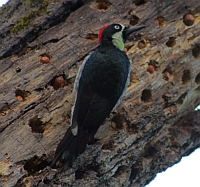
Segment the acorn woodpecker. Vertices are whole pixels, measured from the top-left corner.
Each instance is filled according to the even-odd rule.
[[[124,51],[124,43],[132,32],[139,30],[145,27],[144,25],[130,27],[126,27],[120,24],[113,24],[102,27],[98,35],[99,47],[86,58],[78,72],[75,82],[74,87],[76,95],[75,102],[72,112],[72,117],[71,124],[64,137],[59,144],[56,150],[55,157],[50,167],[55,167],[58,160],[62,159],[64,163],[64,172],[70,165],[71,167],[73,162],[77,157],[77,156],[85,151],[87,144],[93,140],[95,134],[100,126],[109,115],[112,110],[119,104],[126,90],[129,83],[130,63],[128,58]]]

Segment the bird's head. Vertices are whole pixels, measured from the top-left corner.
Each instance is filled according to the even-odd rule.
[[[110,24],[112,25],[107,25],[102,27],[100,31],[98,36],[98,40],[100,44],[104,43],[104,45],[109,44],[107,43],[112,43],[114,46],[123,51],[124,49],[124,44],[130,35],[132,33],[141,29],[145,27],[145,25],[134,26],[132,27],[127,27],[121,24]]]

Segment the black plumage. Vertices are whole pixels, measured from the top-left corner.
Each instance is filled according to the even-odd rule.
[[[127,27],[119,24],[113,24],[103,28],[100,32],[99,37],[100,45],[85,61],[77,76],[75,88],[76,88],[76,98],[72,118],[72,124],[59,144],[56,151],[54,159],[51,166],[54,167],[57,161],[62,158],[64,162],[64,170],[71,165],[78,155],[84,152],[88,143],[93,140],[95,134],[100,126],[116,105],[118,104],[126,90],[129,80],[130,63],[128,58],[122,49],[125,41],[130,33]],[[137,26],[137,28],[131,32],[142,28],[145,26]]]

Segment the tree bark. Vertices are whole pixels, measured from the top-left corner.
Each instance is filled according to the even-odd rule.
[[[147,184],[160,172],[171,166],[200,146],[200,111],[193,111],[200,102],[200,9],[199,0],[165,0],[159,1],[129,0],[125,1],[103,0],[92,1],[76,0],[38,0],[12,0],[0,9],[0,47],[0,115],[0,186],[128,186],[141,187]],[[77,158],[72,167],[63,173],[61,163],[56,170],[49,167],[54,155],[57,145],[70,125],[71,109],[73,105],[73,85],[78,69],[86,56],[98,46],[97,38],[99,29],[103,26],[111,23],[121,23],[126,25],[144,24],[148,26],[140,32],[131,36],[126,44],[125,50],[131,62],[131,71],[130,84],[124,99],[120,105],[110,116],[100,128],[96,135],[97,142],[88,146],[85,152]]]

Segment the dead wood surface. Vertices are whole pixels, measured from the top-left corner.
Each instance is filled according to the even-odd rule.
[[[150,182],[157,173],[178,162],[182,156],[187,155],[200,146],[200,111],[193,111],[200,102],[200,7],[199,0],[164,0],[160,1],[126,0],[101,0],[95,1],[71,0],[44,0],[40,1],[26,0],[12,0],[0,9],[0,146],[0,186],[6,187],[15,186],[128,186],[141,187]],[[61,166],[54,170],[49,167],[57,145],[70,125],[71,109],[73,102],[73,85],[78,69],[86,56],[98,46],[96,37],[101,26],[111,23],[134,24],[144,24],[148,26],[140,32],[130,37],[125,49],[131,63],[131,82],[123,101],[100,128],[96,136],[99,141],[92,145],[88,146],[86,151],[75,161],[73,167],[64,173],[61,172]],[[194,23],[190,26],[184,25],[183,16],[189,13],[194,16]],[[42,57],[46,57],[46,63],[41,62]]]

